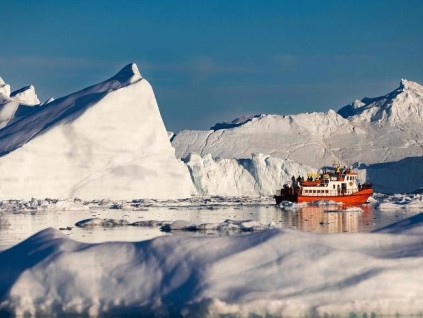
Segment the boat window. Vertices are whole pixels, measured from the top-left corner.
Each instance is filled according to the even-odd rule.
[[[333,185],[333,189],[335,189],[335,185]]]
[[[313,190],[313,193],[316,193],[316,190]]]
[[[330,191],[326,190],[325,189],[325,193],[328,193]]]

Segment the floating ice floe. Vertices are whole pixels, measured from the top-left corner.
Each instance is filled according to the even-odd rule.
[[[296,210],[300,208],[308,205],[308,203],[297,203],[289,201],[283,201],[279,203],[279,207],[280,207],[285,210]]]
[[[179,220],[168,224],[164,224],[161,228],[163,231],[207,231],[230,232],[252,232],[261,231],[273,228],[272,224],[266,225],[260,223],[256,221],[250,220],[226,220],[221,223],[213,223],[193,224],[189,222],[181,220]]]
[[[75,224],[75,226],[83,228],[87,228],[99,226],[100,227],[110,227],[125,226],[129,225],[129,222],[123,219],[118,220],[107,218],[109,219],[91,218],[89,219],[85,219],[80,221]]]
[[[117,227],[126,226],[149,227],[160,227],[161,230],[166,232],[177,231],[207,231],[230,232],[253,232],[266,230],[275,227],[271,224],[265,225],[253,220],[226,220],[220,223],[209,223],[195,224],[184,220],[168,221],[146,220],[148,221],[138,221],[131,223],[123,219],[118,220],[107,218],[109,219],[89,218],[78,222],[74,225],[81,228],[104,227]]]
[[[423,209],[423,194],[400,194],[386,195],[378,194],[374,196],[375,202],[372,202],[372,205],[376,208],[382,210],[387,210],[410,209]]]
[[[0,211],[13,212],[59,211],[74,211],[104,209],[113,209],[133,211],[140,211],[145,210],[151,207],[163,207],[176,208],[181,207],[194,209],[219,207],[226,206],[255,205],[266,205],[274,203],[273,198],[269,197],[233,197],[207,196],[203,197],[195,196],[184,199],[167,200],[145,199],[136,199],[127,201],[121,200],[114,200],[108,199],[84,201],[78,198],[61,200],[49,198],[41,199],[32,198],[31,200],[4,200],[0,201]]]

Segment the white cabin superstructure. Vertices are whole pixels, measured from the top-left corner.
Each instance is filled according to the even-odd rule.
[[[315,181],[303,181],[301,184],[301,191],[300,195],[305,196],[330,196],[351,195],[359,191],[360,185],[358,181],[358,174],[354,172],[348,172],[344,174],[322,174],[322,178]]]

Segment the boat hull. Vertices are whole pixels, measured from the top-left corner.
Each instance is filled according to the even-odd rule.
[[[373,189],[369,188],[368,189],[364,189],[350,195],[328,196],[306,196],[298,195],[280,196],[276,195],[275,198],[277,204],[283,201],[289,201],[298,203],[318,201],[326,200],[327,201],[333,201],[342,203],[347,204],[364,204],[373,193]]]

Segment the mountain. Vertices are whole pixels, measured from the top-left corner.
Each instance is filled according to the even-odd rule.
[[[111,78],[103,82],[37,107],[19,104],[9,123],[0,130],[0,198],[25,198],[38,197],[68,198],[77,197],[89,199],[106,198],[123,199],[146,198],[174,198],[187,197],[195,192],[187,169],[184,164],[176,159],[160,114],[152,88],[139,72],[136,64],[130,64]],[[15,92],[4,99],[14,103],[34,101],[33,87]]]

